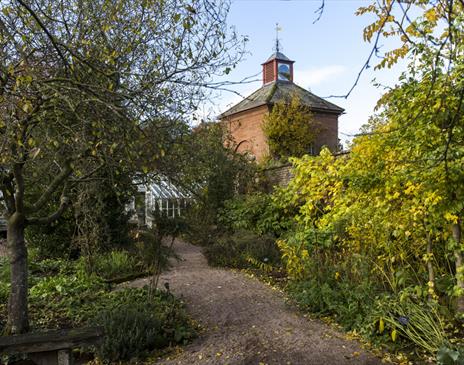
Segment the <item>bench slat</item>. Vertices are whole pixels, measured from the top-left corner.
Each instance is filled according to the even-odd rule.
[[[103,329],[100,327],[89,327],[85,328],[70,329],[58,330],[53,330],[41,332],[37,332],[10,336],[0,337],[0,354],[31,353],[51,351],[65,349],[69,349],[81,346],[98,344],[103,339]]]

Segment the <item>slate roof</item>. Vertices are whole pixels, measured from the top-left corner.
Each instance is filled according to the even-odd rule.
[[[284,61],[288,61],[293,63],[295,61],[292,61],[286,56],[282,53],[280,52],[276,52],[272,54],[263,64],[267,63],[275,59]]]
[[[344,109],[319,97],[297,85],[291,82],[279,81],[275,81],[264,85],[249,96],[220,115],[219,118],[221,119],[237,113],[265,105],[272,105],[279,101],[290,102],[293,96],[296,95],[302,103],[308,106],[314,111],[331,113],[341,115],[344,111]]]

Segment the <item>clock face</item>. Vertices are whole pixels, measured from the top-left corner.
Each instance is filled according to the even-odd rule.
[[[286,81],[290,81],[290,66],[287,64],[282,63],[278,63],[278,79],[281,80]]]

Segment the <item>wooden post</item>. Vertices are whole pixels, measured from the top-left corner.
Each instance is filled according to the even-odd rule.
[[[73,365],[73,363],[74,363],[71,349],[66,349],[62,350],[59,350],[57,354],[58,365]]]
[[[74,363],[71,349],[61,349],[63,350],[52,351],[33,353],[29,354],[29,356],[34,363],[38,365],[73,365]]]

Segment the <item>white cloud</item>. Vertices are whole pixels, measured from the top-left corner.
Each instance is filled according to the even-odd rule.
[[[341,74],[345,72],[346,67],[339,65],[330,65],[317,68],[313,68],[301,70],[295,70],[294,80],[296,84],[298,84],[306,88],[310,88],[320,84]]]

